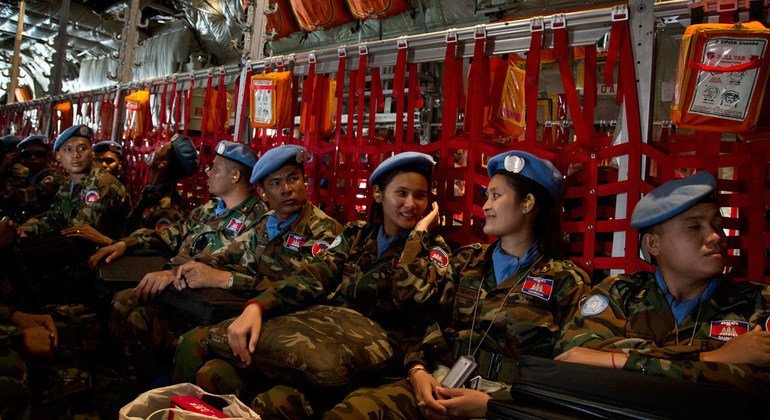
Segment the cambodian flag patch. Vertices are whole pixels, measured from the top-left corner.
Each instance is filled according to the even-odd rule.
[[[155,230],[159,231],[171,225],[173,223],[167,218],[161,218],[156,222],[155,229]]]
[[[227,229],[231,231],[237,233],[235,234],[240,233],[244,225],[244,221],[239,219],[233,218],[232,218],[228,224],[226,228]]]
[[[285,242],[284,247],[295,251],[299,251],[299,248],[307,241],[303,237],[293,234],[289,234]]]
[[[729,340],[747,332],[748,330],[748,322],[728,320],[723,320],[721,321],[712,321],[710,324],[710,332],[709,336],[712,338],[723,341],[729,341]]]
[[[552,295],[554,280],[537,277],[527,277],[523,285],[522,290],[523,293],[548,301]]]
[[[320,252],[324,250],[329,248],[329,244],[325,243],[327,242],[320,241],[313,245],[311,252],[313,256],[317,255]]]
[[[85,203],[89,205],[97,202],[100,198],[98,191],[94,190],[87,192],[85,196]]]
[[[430,249],[429,256],[430,260],[434,262],[441,267],[445,267],[449,264],[449,259],[447,253],[442,249],[438,247],[434,247]]]

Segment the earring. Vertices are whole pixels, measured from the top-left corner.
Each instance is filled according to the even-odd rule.
[[[239,179],[238,178],[238,176],[237,175],[233,175],[232,179],[235,180]]]

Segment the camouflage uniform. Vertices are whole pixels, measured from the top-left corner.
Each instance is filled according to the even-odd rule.
[[[377,237],[380,226],[358,221],[348,223],[326,252],[319,254],[316,260],[287,281],[292,283],[313,285],[318,288],[328,287],[337,278],[341,279],[330,298],[332,304],[353,309],[368,317],[390,332],[403,351],[418,342],[426,326],[438,320],[443,313],[449,314],[454,287],[451,281],[450,251],[443,238],[423,232],[411,231],[407,237],[398,241],[378,257]],[[265,393],[257,395],[254,408],[270,417],[283,413],[302,413],[308,410],[307,400],[299,391],[286,387],[276,387]],[[233,383],[242,383],[233,369],[229,372],[213,369],[207,364],[204,371],[210,376],[216,375],[218,380],[205,377],[199,372],[197,377],[199,385],[227,384],[225,389],[234,389]],[[257,297],[268,314],[285,313],[287,306],[274,296],[263,294]],[[288,308],[299,309],[294,302]],[[222,323],[218,328],[225,328],[229,323]],[[212,392],[223,392],[215,387]],[[229,383],[221,378],[231,378]],[[295,396],[287,399],[286,395]]]
[[[124,232],[128,234],[142,228],[159,230],[185,217],[184,204],[180,195],[176,190],[176,184],[171,184],[149,185],[143,189],[138,202],[129,215]]]
[[[49,209],[58,191],[65,179],[65,175],[61,172],[52,168],[45,168],[36,174],[31,175],[27,178],[26,183],[23,187],[15,191],[9,198],[13,201],[19,220],[23,221],[42,213]]]
[[[0,208],[2,215],[16,218],[16,209],[13,200],[13,196],[15,192],[24,187],[29,174],[29,169],[19,163],[15,163],[0,174]]]
[[[450,367],[457,356],[468,354],[468,343],[476,348],[484,332],[493,323],[475,358],[479,365],[477,372],[486,379],[500,382],[504,388],[499,392],[490,392],[494,398],[511,398],[505,387],[515,376],[515,359],[524,354],[551,357],[561,329],[572,317],[581,298],[587,294],[590,281],[589,275],[570,261],[553,259],[535,262],[531,267],[522,267],[508,279],[497,285],[492,260],[494,245],[471,244],[458,250],[451,261],[457,279],[457,288],[450,320],[443,329],[438,323],[429,326],[421,344],[413,348],[405,358],[405,367],[418,363],[430,368],[433,361]],[[356,391],[326,414],[325,418],[347,418],[359,416],[369,418],[414,418],[419,412],[411,386],[405,379],[395,383],[374,389]],[[470,331],[477,299],[480,303],[477,312],[474,331]]]
[[[601,313],[587,316],[578,312],[565,329],[557,346],[559,353],[574,347],[584,347],[611,352],[625,352],[629,357],[623,369],[645,372],[684,380],[714,382],[740,387],[749,392],[759,392],[770,396],[770,371],[746,365],[699,362],[699,353],[717,349],[730,339],[759,325],[766,329],[770,315],[770,287],[748,282],[734,282],[724,278],[709,299],[705,301],[676,327],[674,316],[663,292],[657,285],[654,273],[641,272],[631,275],[622,275],[608,278],[593,288],[592,294],[607,297],[608,305]]]
[[[10,325],[10,319],[13,312],[13,308],[0,304],[0,418],[23,418],[29,416],[30,395],[26,384],[27,380],[27,367],[17,351],[23,344],[23,332],[20,328]]]
[[[110,237],[118,237],[129,210],[128,196],[125,187],[114,177],[107,172],[97,167],[93,167],[89,173],[83,177],[79,183],[74,184],[74,188],[70,191],[71,181],[70,177],[65,178],[55,197],[51,206],[46,212],[41,215],[39,221],[22,224],[22,229],[31,236],[37,236],[79,224],[89,224],[99,231]]]

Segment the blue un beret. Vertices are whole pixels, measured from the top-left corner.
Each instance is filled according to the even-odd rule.
[[[308,155],[307,151],[304,147],[296,145],[283,145],[269,150],[265,152],[254,167],[251,175],[250,182],[253,183],[259,182],[270,174],[280,169],[288,163],[293,163],[303,165],[307,161]]]
[[[708,171],[701,171],[689,177],[670,181],[663,184],[642,198],[637,204],[632,214],[631,221],[631,226],[635,228],[643,228],[652,226],[668,220],[684,212],[714,192],[716,187],[716,180]]]
[[[192,141],[187,137],[182,135],[176,134],[171,139],[173,150],[182,169],[184,177],[188,177],[194,174],[198,170],[199,164],[199,158],[198,153]]]
[[[0,146],[3,150],[7,150],[15,148],[20,143],[20,138],[14,135],[6,135],[1,137],[0,138]]]
[[[230,160],[245,166],[249,168],[253,168],[257,161],[256,153],[246,144],[233,142],[225,140],[221,140],[216,147],[216,154]]]
[[[48,146],[49,142],[48,137],[40,135],[30,135],[15,146],[20,150],[24,150],[28,145],[39,144],[44,146]]]
[[[123,146],[116,142],[112,141],[103,141],[93,145],[93,149],[94,153],[101,153],[110,151],[115,153],[120,156],[122,155]]]
[[[434,159],[429,155],[417,152],[403,152],[388,158],[381,162],[379,166],[373,171],[369,178],[369,185],[376,185],[381,178],[391,172],[398,169],[407,168],[429,177],[435,164]]]
[[[90,142],[92,142],[93,136],[93,130],[89,127],[85,125],[73,125],[60,134],[56,140],[54,144],[54,151],[58,151],[61,146],[67,141],[74,137],[81,137],[85,138]]]
[[[514,150],[499,154],[490,159],[487,166],[489,177],[492,178],[497,171],[505,171],[514,174],[518,174],[531,180],[543,186],[550,194],[555,202],[560,199],[564,191],[563,177],[559,170],[548,160],[540,158],[530,153]]]

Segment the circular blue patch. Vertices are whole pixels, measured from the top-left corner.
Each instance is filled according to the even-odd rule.
[[[585,317],[590,316],[601,314],[609,305],[609,301],[607,297],[603,295],[592,295],[585,301],[582,307],[581,311],[581,315]]]

